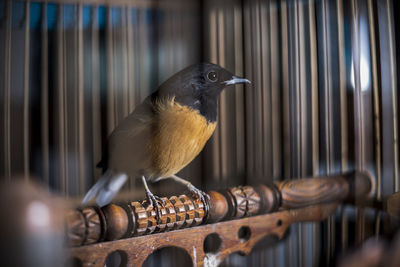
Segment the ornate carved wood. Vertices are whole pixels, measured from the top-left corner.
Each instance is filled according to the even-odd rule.
[[[283,181],[270,186],[262,185],[256,187],[246,186],[241,186],[219,191],[209,191],[210,199],[207,204],[184,195],[163,198],[166,204],[162,206],[161,219],[157,222],[155,210],[145,200],[111,204],[100,209],[96,207],[85,207],[69,212],[66,222],[67,238],[70,246],[84,246],[71,249],[71,254],[82,261],[84,266],[103,266],[107,256],[114,251],[120,250],[126,253],[129,265],[139,266],[151,253],[163,246],[174,246],[184,248],[191,256],[194,263],[207,265],[211,260],[221,261],[232,252],[241,251],[247,255],[256,243],[265,236],[273,234],[280,239],[291,223],[303,221],[319,221],[325,219],[334,212],[338,202],[347,199],[365,196],[371,192],[372,186],[370,178],[367,174],[358,172],[335,176]],[[205,253],[203,249],[204,240],[210,233],[217,233],[221,240],[221,248],[213,254]],[[245,237],[238,235],[240,227],[244,227],[241,231],[246,233]]]
[[[337,202],[306,207],[298,209],[286,210],[273,213],[234,220],[199,226],[187,229],[161,233],[146,236],[142,236],[109,242],[104,242],[83,247],[71,248],[71,255],[81,261],[84,266],[91,266],[96,267],[104,266],[108,255],[115,251],[125,254],[127,259],[127,266],[141,266],[148,256],[158,249],[167,246],[174,246],[179,247],[187,251],[193,262],[193,266],[216,266],[230,254],[236,252],[240,252],[247,255],[258,241],[269,235],[273,235],[278,239],[282,239],[287,229],[292,223],[304,221],[320,221],[326,218],[333,213],[337,206]],[[207,253],[204,252],[204,242],[208,235],[216,233],[221,241],[219,248],[217,250]],[[246,235],[239,234],[245,229]]]
[[[156,212],[145,200],[114,204],[109,205],[101,209],[97,207],[86,207],[71,211],[67,217],[67,232],[69,244],[73,246],[87,245],[103,241],[109,241],[143,235],[197,226],[203,223],[212,223],[224,220],[234,219],[277,211],[280,208],[297,208],[315,204],[326,203],[366,195],[371,191],[371,183],[369,177],[363,173],[353,173],[343,175],[327,177],[283,181],[271,186],[260,185],[256,187],[241,186],[219,191],[209,191],[210,199],[207,203],[203,203],[198,199],[192,199],[186,195],[174,196],[164,199],[166,205],[162,205],[160,222],[156,221]],[[209,207],[206,215],[205,204]]]

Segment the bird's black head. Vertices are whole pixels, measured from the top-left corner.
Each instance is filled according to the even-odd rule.
[[[177,103],[188,106],[199,111],[208,121],[213,122],[217,120],[217,107],[220,94],[225,87],[240,83],[250,83],[248,79],[239,78],[235,76],[227,70],[217,65],[209,63],[199,63],[186,68],[172,76],[159,87],[158,91],[153,94],[153,97],[174,97]]]

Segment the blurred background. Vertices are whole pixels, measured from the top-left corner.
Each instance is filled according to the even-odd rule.
[[[205,149],[180,175],[205,190],[238,185],[268,183],[279,180],[338,173],[354,170],[369,170],[376,182],[375,198],[380,199],[399,190],[399,100],[398,87],[400,72],[398,65],[400,53],[400,2],[393,0],[182,0],[85,0],[9,1],[0,1],[0,176],[2,180],[34,179],[54,192],[78,203],[88,189],[102,174],[96,167],[108,136],[116,125],[167,78],[188,65],[202,61],[219,64],[237,75],[248,78],[253,84],[224,91],[220,99],[218,128]],[[224,262],[225,266],[323,266],[334,265],[338,255],[368,238],[385,234],[380,212],[341,205],[335,215],[323,223],[300,223],[292,226],[288,238],[271,248],[261,244],[247,257],[232,255]],[[167,249],[148,260],[149,266],[168,265],[169,260],[185,257],[180,251]],[[183,187],[176,188],[173,182],[165,181],[150,187],[159,195],[182,192]],[[144,192],[140,183],[131,179],[126,188],[131,199],[144,198]]]

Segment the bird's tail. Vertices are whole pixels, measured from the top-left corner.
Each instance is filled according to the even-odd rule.
[[[103,175],[92,187],[86,194],[82,201],[83,205],[95,197],[97,204],[101,207],[109,204],[114,197],[125,183],[128,177],[126,174],[121,173],[117,174],[113,174],[109,171],[106,171]]]

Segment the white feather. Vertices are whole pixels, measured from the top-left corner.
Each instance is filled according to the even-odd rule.
[[[97,204],[101,207],[106,205],[110,203],[113,198],[118,192],[127,180],[128,176],[123,173],[116,174],[112,174],[108,170],[97,182],[87,193],[82,201],[83,204],[86,203],[95,197]]]

